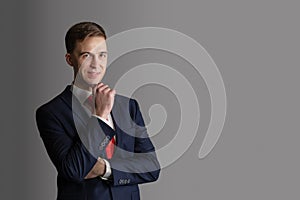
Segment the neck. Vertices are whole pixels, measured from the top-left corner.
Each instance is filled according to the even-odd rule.
[[[78,82],[73,81],[73,85],[77,86],[78,88],[92,92],[92,90],[93,86],[91,85],[86,84],[82,84],[77,81]]]

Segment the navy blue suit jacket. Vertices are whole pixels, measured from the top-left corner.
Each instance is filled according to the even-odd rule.
[[[112,129],[102,121],[95,117],[89,117],[79,102],[73,95],[69,85],[63,92],[49,102],[37,109],[36,116],[37,125],[48,154],[56,168],[58,173],[57,180],[58,191],[57,200],[110,200],[108,199],[123,200],[140,199],[138,184],[157,180],[160,172],[160,167],[156,156],[154,147],[148,136],[140,110],[136,101],[116,94],[114,105],[112,111],[112,117],[114,122],[115,130]],[[112,170],[112,175],[107,181],[100,178],[84,179],[96,162],[98,156],[105,157],[103,149],[107,143],[108,139],[115,135],[117,139],[117,147],[115,150],[113,158],[109,160]]]

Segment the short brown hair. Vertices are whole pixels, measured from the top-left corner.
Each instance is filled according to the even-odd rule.
[[[105,38],[106,40],[106,35],[104,29],[99,25],[93,22],[81,22],[72,26],[67,32],[65,38],[65,44],[67,52],[68,53],[72,53],[75,48],[76,42],[79,41],[83,41],[85,38],[93,36],[101,36]]]

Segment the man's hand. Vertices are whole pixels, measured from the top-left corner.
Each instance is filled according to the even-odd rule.
[[[114,103],[114,99],[116,92],[114,89],[109,88],[109,86],[102,83],[99,84],[93,88],[93,92],[95,97],[95,113],[96,115],[106,119],[110,113],[112,109]]]
[[[102,176],[104,175],[106,170],[106,166],[104,160],[102,158],[98,158],[97,162],[96,163],[89,173],[87,175],[85,178],[86,179],[94,178],[97,177]]]

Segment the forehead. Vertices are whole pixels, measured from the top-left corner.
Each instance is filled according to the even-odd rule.
[[[86,38],[82,41],[76,41],[76,45],[74,50],[77,52],[101,52],[105,51],[106,52],[107,50],[105,38],[100,36],[91,36],[93,37],[88,37]]]

